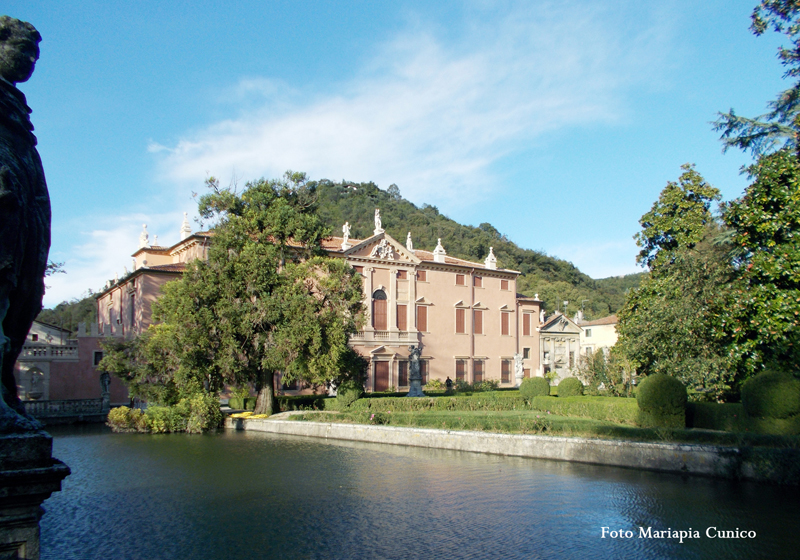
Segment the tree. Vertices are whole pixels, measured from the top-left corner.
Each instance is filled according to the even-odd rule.
[[[723,398],[734,389],[738,379],[737,361],[731,356],[728,346],[729,313],[733,303],[735,270],[729,257],[729,247],[723,243],[715,243],[723,233],[710,212],[710,203],[720,198],[719,191],[706,182],[693,166],[686,164],[678,183],[669,182],[650,211],[639,220],[644,230],[636,235],[637,243],[642,249],[636,261],[650,268],[650,275],[644,278],[637,289],[631,290],[619,315],[617,351],[634,365],[640,374],[665,373],[679,378],[686,385],[696,390],[710,392],[715,398]]]
[[[131,378],[138,390],[151,382],[175,389],[158,394],[160,400],[198,391],[217,392],[226,384],[255,384],[258,394],[255,413],[272,413],[275,374],[281,372],[285,381],[302,380],[318,385],[359,367],[347,344],[349,336],[358,330],[362,317],[361,277],[343,260],[323,257],[320,242],[326,232],[314,211],[315,197],[303,174],[288,172],[282,180],[249,182],[241,194],[229,189],[221,189],[213,178],[207,181],[213,192],[200,199],[200,215],[215,224],[207,261],[197,260],[190,263],[181,279],[165,286],[164,294],[154,305],[154,318],[163,322],[152,328],[126,352],[134,358]],[[126,369],[124,362],[113,369]]]
[[[763,157],[749,169],[754,181],[745,191],[743,196],[727,205],[722,218],[733,231],[732,242],[739,250],[738,268],[741,280],[740,294],[735,310],[737,323],[734,329],[735,351],[744,358],[750,371],[756,371],[765,365],[776,365],[797,370],[800,363],[800,226],[800,162],[793,150],[785,149]]]
[[[669,181],[650,211],[641,217],[640,224],[643,229],[635,237],[638,246],[643,248],[637,257],[637,263],[652,269],[662,265],[671,263],[681,250],[690,249],[702,239],[709,224],[713,222],[713,217],[710,211],[711,202],[721,199],[719,190],[707,183],[695,169],[693,164],[685,164],[680,167],[684,170],[677,183]]]
[[[733,109],[726,113],[719,113],[719,117],[714,124],[714,130],[722,132],[723,150],[735,147],[756,155],[768,153],[776,149],[797,146],[797,135],[800,130],[800,81],[796,81],[791,87],[780,93],[776,99],[768,104],[769,112],[755,118],[747,118],[736,115]],[[783,46],[778,48],[778,57],[783,65],[787,67],[783,77],[796,79],[800,77],[800,3],[796,0],[762,0],[753,11],[751,29],[755,35],[760,36],[769,29],[787,36],[790,42],[788,47]]]

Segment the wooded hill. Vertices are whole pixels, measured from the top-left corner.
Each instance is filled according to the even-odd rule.
[[[351,238],[363,239],[372,235],[374,227],[374,208],[381,208],[382,226],[389,235],[404,244],[408,230],[412,235],[414,247],[432,251],[440,237],[448,255],[482,263],[492,246],[500,267],[521,271],[522,275],[518,282],[518,292],[531,296],[538,293],[549,313],[557,309],[556,301],[563,312],[563,301],[568,301],[567,314],[571,316],[583,306],[585,319],[596,319],[616,312],[623,304],[627,290],[638,286],[644,273],[594,280],[567,261],[549,256],[541,252],[519,247],[489,223],[483,223],[476,227],[462,225],[441,214],[435,206],[425,205],[418,207],[403,198],[395,184],[383,191],[373,183],[335,182],[325,180],[309,183],[309,187],[316,189],[319,214],[335,236],[341,236],[341,227],[346,221],[351,224]]]

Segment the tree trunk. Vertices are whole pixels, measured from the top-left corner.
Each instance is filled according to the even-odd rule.
[[[254,410],[254,414],[261,414],[272,415],[274,408],[274,375],[272,371],[267,372],[260,372],[258,377],[257,386],[257,398]]]

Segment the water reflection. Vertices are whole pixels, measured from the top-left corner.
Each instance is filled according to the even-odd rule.
[[[42,559],[78,559],[376,558],[796,558],[799,492],[775,487],[646,473],[632,470],[414,448],[236,432],[200,436],[116,434],[92,427],[54,430],[54,454],[73,468],[63,490],[45,503],[47,513],[42,520]],[[638,532],[638,526],[701,531],[699,539],[601,539],[602,526]],[[754,530],[758,535],[754,541],[712,540],[703,535],[708,526]]]

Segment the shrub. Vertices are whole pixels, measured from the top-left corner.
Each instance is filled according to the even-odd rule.
[[[741,395],[745,411],[749,417],[784,419],[800,414],[800,380],[791,373],[786,371],[768,370],[748,379],[742,386]]]
[[[562,396],[557,397],[539,396],[530,399],[530,405],[532,409],[547,412],[561,416],[589,418],[596,420],[628,424],[636,424],[639,410],[635,400],[615,397],[594,397],[590,398],[576,397],[566,398]]]
[[[438,378],[433,378],[428,381],[423,387],[423,391],[436,391],[443,390],[446,388],[444,383]]]
[[[684,414],[687,400],[686,388],[678,379],[664,374],[655,374],[646,377],[640,382],[636,397],[639,408],[646,412],[665,415],[678,414]]]
[[[186,412],[186,417],[184,430],[190,433],[201,433],[205,431],[219,427],[222,423],[222,416],[219,404],[219,400],[216,396],[206,393],[201,393],[181,401],[175,408]],[[182,404],[185,408],[181,408]]]
[[[110,409],[107,419],[107,424],[115,432],[128,432],[141,431],[140,426],[144,427],[143,420],[143,414],[141,410],[137,409],[132,409],[125,406]]]
[[[640,382],[636,396],[639,412],[637,422],[640,426],[658,428],[685,428],[687,395],[685,386],[676,378],[663,374],[655,374],[646,377]]]
[[[583,384],[577,378],[571,377],[566,377],[558,384],[558,397],[564,397],[583,396]]]
[[[527,399],[539,396],[549,396],[550,392],[550,384],[549,380],[543,377],[524,378],[521,384],[519,390],[521,396]]]
[[[339,410],[343,410],[351,405],[356,401],[361,398],[364,393],[363,385],[360,381],[351,379],[342,382],[337,389],[336,405]]]

